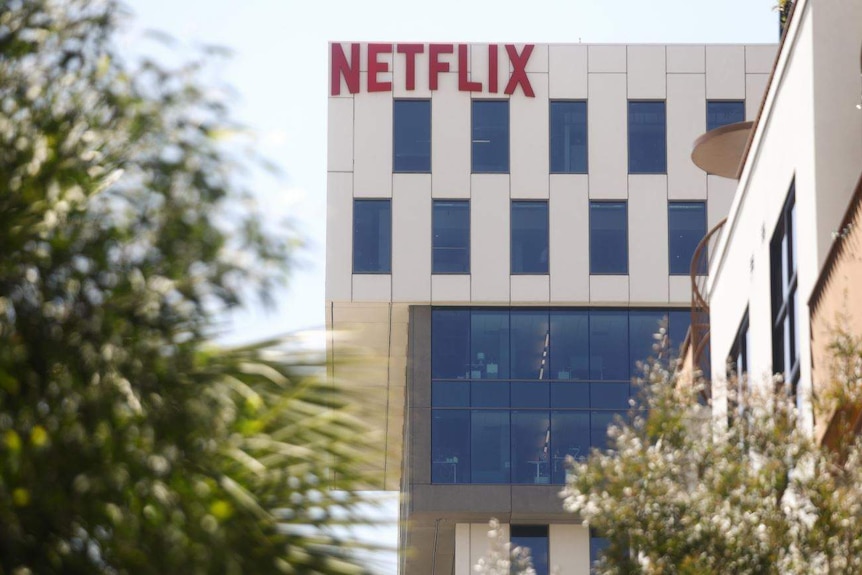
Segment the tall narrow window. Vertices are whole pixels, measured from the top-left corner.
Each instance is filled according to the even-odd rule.
[[[797,271],[795,184],[792,184],[770,244],[770,253],[772,304],[772,332],[773,372],[784,374],[785,380],[790,386],[789,391],[795,394],[799,376],[799,349]]]
[[[393,105],[393,172],[430,172],[431,166],[431,105],[430,100],[394,100]]]
[[[744,396],[747,390],[747,382],[749,347],[749,320],[747,309],[739,328],[728,358],[728,369],[727,378],[730,383],[735,376],[736,384],[734,390],[729,390],[727,412],[729,422],[737,415],[742,415],[744,404]]]
[[[666,173],[666,113],[664,101],[628,101],[628,139],[629,173],[634,174]]]
[[[587,173],[587,103],[583,101],[551,101],[550,106],[550,173]]]
[[[706,234],[706,206],[704,202],[669,202],[668,207],[669,268],[670,275],[689,275],[691,267],[691,263],[696,247]],[[706,274],[706,254],[703,254],[698,263],[697,269],[699,274]]]
[[[470,273],[470,221],[469,200],[433,200],[433,211],[432,272],[436,274],[457,274]]]
[[[472,105],[472,173],[509,173],[509,102],[505,100],[473,100]]]
[[[511,274],[547,274],[549,256],[548,201],[513,201],[511,205]]]
[[[527,547],[530,551],[530,555],[536,575],[549,575],[549,530],[547,525],[511,525],[510,536],[512,547]]]
[[[353,273],[390,273],[391,267],[391,216],[390,199],[357,200],[353,204]]]
[[[716,101],[707,101],[707,131],[726,125],[745,121],[745,101]]]
[[[591,201],[590,206],[590,273],[594,275],[601,274],[628,274],[627,223],[627,209],[626,202]]]

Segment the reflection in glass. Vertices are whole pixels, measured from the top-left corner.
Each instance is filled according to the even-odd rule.
[[[535,575],[549,575],[549,545],[548,526],[544,525],[511,525],[510,539],[513,547],[525,547],[529,549]]]
[[[547,310],[512,310],[510,319],[511,325],[511,378],[516,379],[548,379],[550,370],[549,355],[550,336]]]
[[[745,101],[707,101],[707,131],[726,125],[745,121]]]
[[[550,449],[551,433],[548,415],[548,411],[513,411],[511,423],[512,427],[512,483],[546,484],[550,483]]]
[[[628,381],[630,376],[629,371],[628,346],[628,310],[592,310],[590,314],[590,378],[594,380],[609,380]]]
[[[509,379],[509,310],[473,310],[471,322],[471,351],[469,371],[469,377],[473,379]]]
[[[432,350],[432,377],[436,379],[457,379],[469,377],[470,364],[469,357],[470,317],[471,313],[469,309],[453,309],[439,308],[432,311]]]
[[[510,444],[509,411],[487,410],[472,410],[471,415],[471,441],[472,465],[471,470],[473,483],[510,483]]]
[[[550,317],[551,347],[551,379],[559,379],[564,380],[589,378],[589,315],[587,311],[579,310],[551,310]]]
[[[432,483],[470,483],[470,422],[469,418],[470,412],[466,410],[441,410],[437,409],[432,411],[432,464],[431,477]]]
[[[549,387],[549,383],[536,381],[537,382],[513,382],[511,385],[511,406],[517,408],[546,408],[550,406]]]
[[[582,460],[588,456],[590,447],[590,413],[586,411],[551,411],[552,451],[552,482],[558,485],[565,482],[567,470],[566,463],[566,457],[571,457],[577,460]]]

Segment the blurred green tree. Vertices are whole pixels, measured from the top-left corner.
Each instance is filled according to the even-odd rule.
[[[366,428],[347,410],[353,401],[321,377],[322,357],[283,349],[272,342],[236,349],[221,349],[208,342],[217,314],[241,304],[251,288],[265,295],[286,273],[294,239],[271,237],[247,206],[237,175],[250,161],[226,150],[220,136],[235,129],[226,107],[199,78],[206,58],[170,70],[149,59],[134,65],[120,58],[115,43],[118,24],[127,15],[113,0],[7,0],[0,4],[0,573],[365,573],[367,560],[356,556],[351,531],[338,528],[359,520],[355,513],[367,449]]]

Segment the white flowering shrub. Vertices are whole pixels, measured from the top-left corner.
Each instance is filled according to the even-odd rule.
[[[778,391],[739,397],[742,407],[729,422],[713,419],[711,407],[698,402],[698,387],[685,383],[675,367],[656,361],[645,368],[641,398],[626,421],[620,420],[608,430],[613,449],[593,452],[585,462],[570,461],[572,472],[563,492],[565,509],[609,539],[609,545],[596,568],[598,573],[764,574],[862,573],[862,473],[859,441],[854,438],[836,452],[818,445],[808,433],[799,428],[795,399],[768,381],[762,387]],[[837,383],[846,387],[859,387],[859,378]],[[858,349],[844,350],[858,357]]]
[[[480,558],[474,567],[474,572],[483,575],[535,575],[530,556],[530,550],[524,547],[513,546],[506,538],[498,520],[494,518],[490,520],[488,533],[489,547],[484,557]]]

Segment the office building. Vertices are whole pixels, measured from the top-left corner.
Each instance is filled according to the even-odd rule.
[[[651,355],[652,333],[666,320],[671,343],[681,344],[689,325],[692,281],[690,262],[699,239],[726,216],[735,196],[736,180],[706,173],[691,161],[692,143],[708,129],[756,118],[774,61],[774,45],[593,45],[344,43],[330,44],[326,314],[334,333],[328,345],[336,375],[361,392],[379,425],[386,455],[378,462],[378,488],[402,491],[401,573],[466,575],[487,547],[488,518],[498,517],[514,542],[529,544],[542,573],[552,564],[563,574],[586,574],[601,541],[562,509],[558,493],[566,475],[565,457],[583,457],[592,446],[605,446],[607,423],[627,409],[637,362]],[[369,350],[373,361],[352,365],[339,362],[356,342]]]

